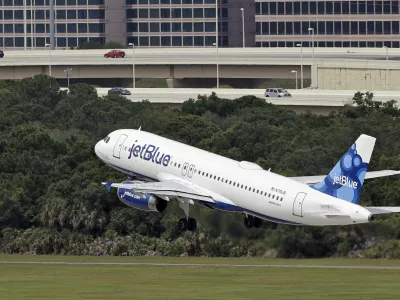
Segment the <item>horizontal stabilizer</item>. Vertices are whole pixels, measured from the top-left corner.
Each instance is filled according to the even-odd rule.
[[[325,175],[315,175],[313,176],[306,176],[290,177],[290,178],[308,185],[315,184],[320,182],[327,176]],[[375,178],[391,176],[400,174],[400,171],[390,170],[382,170],[378,171],[371,171],[367,172],[364,179],[371,179]]]
[[[373,214],[383,214],[392,213],[396,213],[400,212],[400,207],[363,207],[372,213]]]

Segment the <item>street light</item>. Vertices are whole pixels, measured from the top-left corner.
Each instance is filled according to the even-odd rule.
[[[311,75],[312,73],[312,87],[314,90],[315,83],[314,79],[315,75],[314,64],[314,28],[308,28],[308,31],[311,32],[312,32],[312,70]]]
[[[242,14],[242,36],[243,40],[242,45],[243,43],[243,49],[245,46],[245,33],[244,18],[244,9],[242,6],[241,10]]]
[[[27,49],[27,5],[26,0],[24,0],[23,3],[23,8],[24,6],[23,13],[23,17],[24,25],[23,23],[24,29],[24,51],[28,50]]]
[[[135,88],[135,50],[134,52],[135,48],[133,47],[135,47],[134,43],[129,43],[129,46],[132,46],[132,68],[133,88]]]
[[[295,73],[296,77],[296,91],[298,88],[298,74],[297,70],[292,70],[291,73]]]
[[[49,56],[48,54],[49,58],[49,76],[51,76],[51,49],[50,44],[46,43],[45,46],[46,47],[50,48],[49,49]]]
[[[388,76],[388,47],[386,46],[384,46],[382,47],[386,49],[386,89],[388,92],[389,87]]]
[[[216,47],[217,61],[216,65],[217,67],[217,91],[219,88],[219,55],[218,51],[219,45],[219,15],[218,4],[218,0],[216,0],[215,12],[216,14],[216,42],[212,44]]]
[[[297,47],[301,47],[301,89],[303,89],[304,88],[303,83],[303,51],[302,44],[296,44]]]
[[[217,69],[217,91],[219,88],[219,56],[218,47],[218,43],[213,43],[213,46],[216,46],[216,51],[217,59],[216,63]]]

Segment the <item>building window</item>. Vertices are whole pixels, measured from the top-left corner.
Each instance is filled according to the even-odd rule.
[[[150,18],[158,18],[160,17],[160,13],[159,9],[150,9]]]
[[[139,9],[139,18],[147,18],[149,17],[148,13],[148,9]]]
[[[78,32],[81,33],[87,33],[88,28],[86,23],[78,23]]]
[[[182,10],[182,14],[183,18],[192,18],[192,9],[187,8],[183,8]]]
[[[66,24],[56,24],[56,27],[57,33],[66,33]]]
[[[158,23],[150,23],[150,32],[160,32],[160,24]]]

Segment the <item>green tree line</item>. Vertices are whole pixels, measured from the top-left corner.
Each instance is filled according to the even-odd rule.
[[[213,94],[186,101],[179,110],[153,106],[147,102],[133,103],[117,95],[99,97],[92,86],[81,84],[72,85],[69,92],[60,90],[55,78],[36,76],[18,81],[0,81],[0,252],[9,253],[61,254],[70,255],[110,255],[229,256],[326,257],[335,256],[389,258],[400,258],[400,214],[393,214],[379,217],[374,223],[353,226],[333,227],[298,227],[265,222],[262,228],[248,231],[244,226],[242,214],[226,213],[200,207],[191,207],[191,214],[198,219],[199,229],[195,232],[179,232],[176,221],[184,214],[174,201],[163,213],[143,212],[126,206],[120,202],[114,192],[108,193],[101,182],[109,180],[119,182],[126,179],[122,174],[108,167],[97,158],[93,151],[95,143],[114,130],[122,128],[138,128],[238,160],[252,161],[267,169],[286,176],[327,174],[348,147],[362,133],[375,136],[377,140],[369,170],[400,169],[399,111],[394,100],[383,104],[374,100],[372,93],[354,95],[354,106],[346,105],[342,111],[326,116],[319,116],[308,113],[299,115],[268,103],[264,99],[248,96],[233,100],[222,99]],[[400,205],[400,179],[395,177],[368,180],[364,186],[360,201],[362,205]]]

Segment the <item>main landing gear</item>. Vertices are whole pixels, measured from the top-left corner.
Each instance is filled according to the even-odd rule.
[[[192,218],[189,218],[189,206],[190,204],[186,202],[181,202],[179,206],[184,210],[186,218],[181,218],[178,223],[178,228],[182,231],[195,231],[197,228],[197,223],[196,219]]]
[[[260,228],[262,226],[263,222],[263,220],[257,217],[252,216],[250,215],[246,215],[244,219],[244,224],[246,228],[250,229],[254,227],[255,228]]]

